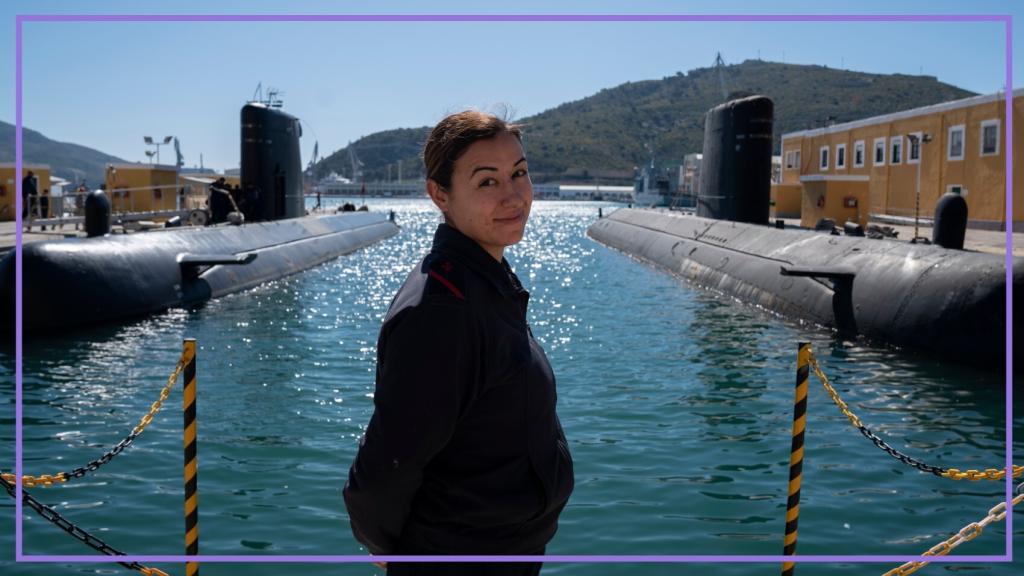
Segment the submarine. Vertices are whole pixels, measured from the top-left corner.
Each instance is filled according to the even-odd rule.
[[[127,234],[110,234],[110,203],[100,190],[86,197],[86,237],[28,243],[21,247],[23,282],[22,329],[27,333],[46,333],[137,317],[176,307],[193,307],[209,299],[240,291],[301,271],[391,237],[399,228],[387,215],[364,212],[305,215],[299,142],[301,127],[298,119],[269,102],[247,102],[241,109],[241,186],[250,202],[247,218],[236,211],[230,214],[230,221],[216,225],[174,227]],[[15,269],[16,250],[0,261],[0,301],[5,316],[14,324],[16,286]]]
[[[708,111],[705,122],[704,161],[696,213],[683,213],[662,209],[621,209],[596,221],[586,232],[592,239],[681,277],[688,283],[792,320],[809,322],[834,330],[841,335],[919,351],[947,360],[1001,371],[1005,369],[1007,272],[1003,256],[930,245],[768,226],[773,102],[764,96],[751,96],[724,103]],[[1013,258],[1011,281],[1014,292],[1024,290],[1024,258]],[[963,203],[959,234],[961,247],[966,220],[966,207]],[[1013,311],[1013,325],[1024,321],[1020,305]],[[1013,356],[1018,357],[1019,344],[1014,345]],[[944,237],[957,236],[945,230]],[[936,236],[940,234],[937,215]]]

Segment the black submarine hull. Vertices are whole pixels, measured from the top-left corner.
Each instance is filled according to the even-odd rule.
[[[313,216],[233,226],[167,229],[141,233],[29,243],[23,246],[23,329],[30,333],[42,333],[140,316],[176,307],[185,307],[293,274],[397,234],[399,227],[382,214],[356,212],[335,215]],[[12,314],[15,302],[15,252],[0,261],[0,283],[5,313]]]
[[[936,246],[824,234],[803,230],[789,230],[663,211],[622,209],[594,223],[587,232],[593,239],[671,272],[698,286],[792,319],[802,320],[876,341],[928,351],[954,361],[989,367],[993,370],[1005,370],[1006,272],[1003,256],[951,250]],[[1024,258],[1013,258],[1013,290],[1024,290]],[[1013,314],[1015,325],[1024,315],[1019,310]]]

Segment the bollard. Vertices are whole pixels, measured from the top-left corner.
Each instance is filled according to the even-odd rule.
[[[788,556],[794,555],[796,550],[798,519],[806,418],[810,355],[810,347],[808,342],[799,342],[798,353],[790,461],[788,494],[783,555]],[[784,562],[782,568],[782,576],[793,576],[795,567],[794,562]]]
[[[198,555],[198,527],[197,472],[196,381],[196,342],[194,338],[185,338],[184,343],[184,351],[186,362],[183,373],[184,377],[183,398],[184,420],[183,436],[184,450],[184,483],[185,543],[186,555]],[[199,564],[195,562],[186,562],[186,576],[197,576]]]

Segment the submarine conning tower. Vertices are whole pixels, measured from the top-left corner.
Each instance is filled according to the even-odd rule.
[[[241,109],[241,187],[247,198],[251,198],[255,206],[253,213],[247,216],[247,220],[275,220],[303,216],[305,212],[304,201],[302,194],[302,175],[299,142],[301,127],[297,118],[263,102],[249,102]]]
[[[713,108],[706,113],[700,186],[697,201],[697,216],[709,218],[767,225],[769,218],[773,120],[773,101],[767,97],[756,95],[729,101]]]

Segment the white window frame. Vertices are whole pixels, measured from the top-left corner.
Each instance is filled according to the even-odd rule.
[[[898,165],[903,163],[903,153],[904,149],[903,142],[903,135],[898,135],[890,138],[890,165]],[[898,150],[899,154],[896,154]]]
[[[912,153],[914,144],[912,139],[908,138],[908,145],[906,149],[906,162],[909,164],[916,164],[920,162],[920,158],[923,152],[923,133],[922,131],[908,133],[911,135],[915,136],[917,140],[918,157],[916,159],[912,157]]]
[[[959,161],[964,160],[966,144],[966,132],[964,124],[957,124],[949,127],[947,134],[947,161]],[[959,131],[961,140],[960,154],[957,157],[952,154],[953,133]]]
[[[829,155],[830,151],[830,147],[826,145],[827,146],[821,146],[819,150],[819,170],[825,171],[829,169],[829,162],[830,160]]]
[[[980,123],[979,150],[979,156],[991,156],[998,155],[1000,151],[1001,125],[1000,119],[988,119],[990,120],[985,120]],[[984,139],[985,129],[990,126],[995,126],[996,132],[996,137],[995,150],[992,152],[984,153]]]
[[[885,166],[886,150],[886,137],[880,137],[874,139],[873,153],[872,158],[873,161],[872,166]],[[881,161],[878,158],[878,150],[881,149],[882,155]]]
[[[844,143],[836,145],[835,159],[836,165],[837,170],[841,169],[845,169],[847,165],[846,157],[847,145]],[[842,151],[842,154],[839,152]]]
[[[854,161],[853,168],[860,168],[864,167],[865,163],[866,155],[866,148],[864,140],[857,140],[854,144]],[[857,162],[857,153],[859,147],[860,153],[860,163]]]
[[[801,161],[801,149],[794,150],[794,169],[798,170],[802,170]]]
[[[795,164],[795,155],[793,150],[789,150],[784,153],[785,169],[787,170],[791,170],[797,167]]]

